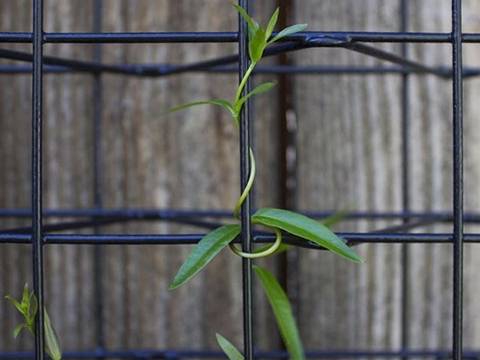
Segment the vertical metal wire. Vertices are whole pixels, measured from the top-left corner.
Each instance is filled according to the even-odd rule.
[[[38,301],[38,310],[35,327],[35,358],[38,360],[44,360],[44,318],[43,273],[44,269],[43,252],[42,223],[42,128],[43,94],[43,62],[42,58],[43,54],[43,0],[33,0],[33,65],[32,88],[32,166],[31,170],[32,180],[32,250],[33,272],[33,289]]]
[[[463,352],[462,347],[463,301],[463,193],[463,84],[462,43],[462,4],[461,0],[452,0],[452,50],[453,84],[453,359],[458,360],[462,359]]]
[[[253,359],[253,298],[252,275],[252,261],[249,259],[242,259],[243,291],[243,311],[244,333],[244,355],[247,360]],[[247,101],[240,116],[240,174],[241,192],[245,187],[248,180],[250,169],[249,151],[250,145],[250,108],[249,101]],[[240,56],[239,63],[239,76],[241,80],[249,67],[248,49],[248,30],[246,22],[239,16],[239,52]],[[250,216],[251,208],[250,197],[248,195],[241,208],[241,225],[242,229],[241,233],[242,249],[247,252],[251,252],[252,248],[251,239],[251,229]],[[249,12],[249,0],[240,0],[239,5]],[[250,88],[250,80],[245,87],[244,94],[248,92]]]
[[[101,152],[101,128],[103,97],[103,89],[101,73],[99,72],[94,74],[93,87],[93,161],[94,166],[93,181],[93,194],[94,208],[101,209],[103,205],[101,186],[102,181],[101,170],[102,159]],[[103,291],[102,287],[103,273],[103,262],[104,264],[103,249],[100,245],[94,248],[94,270],[93,275],[95,310],[95,336],[98,348],[103,348],[105,344],[104,338],[103,317]],[[103,0],[95,0],[93,4],[93,32],[98,33],[102,31]],[[94,61],[99,64],[102,59],[102,44],[94,44]],[[96,225],[93,232],[98,235],[101,229]]]
[[[402,211],[407,214],[410,210],[410,186],[409,179],[410,173],[409,160],[410,120],[409,81],[409,72],[402,75],[401,95],[402,139]],[[401,279],[401,344],[402,350],[407,349],[408,345],[409,325],[408,302],[409,280],[408,276],[409,260],[408,244],[402,244],[401,253],[402,278]],[[405,33],[408,29],[409,0],[401,0],[400,5],[400,31]],[[401,54],[403,58],[408,58],[408,43],[404,42],[401,45]],[[407,223],[410,219],[404,218],[403,222]],[[405,359],[408,357],[401,357]]]

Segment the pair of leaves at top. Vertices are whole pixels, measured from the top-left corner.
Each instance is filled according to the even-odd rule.
[[[354,262],[361,262],[362,260],[356,253],[356,252],[346,245],[344,241],[323,224],[315,220],[301,214],[286,210],[270,208],[265,208],[257,211],[252,217],[253,223],[279,229],[298,237],[312,242]],[[240,225],[236,224],[225,225],[214,230],[203,237],[180,268],[171,284],[170,289],[178,288],[196,275],[225,247],[231,243],[239,235],[241,230]]]
[[[262,58],[264,51],[266,47],[290,35],[297,33],[306,29],[307,24],[298,24],[290,26],[280,31],[273,38],[272,35],[273,31],[278,21],[279,13],[279,8],[277,8],[270,18],[266,27],[265,28],[260,25],[253,19],[250,16],[242,7],[237,4],[232,4],[241,16],[247,22],[249,37],[249,54],[251,62],[256,63]]]
[[[38,310],[38,302],[34,292],[29,290],[28,284],[25,284],[20,302],[8,294],[5,298],[13,304],[23,317],[25,322],[20,324],[15,327],[13,334],[15,338],[25,329],[33,335],[35,334],[35,320]],[[46,309],[44,309],[44,331],[46,352],[52,360],[61,360],[62,358],[61,352],[55,331],[52,325]]]
[[[254,266],[255,273],[259,278],[275,317],[281,335],[291,359],[296,360],[304,360],[305,358],[303,347],[296,322],[294,318],[290,303],[285,292],[272,274],[264,268]],[[217,333],[217,341],[219,345],[230,360],[244,360],[244,356],[225,338]]]
[[[241,96],[243,90],[257,63],[260,61],[267,46],[285,37],[304,30],[308,24],[299,24],[288,27],[279,32],[272,38],[273,31],[277,23],[279,14],[279,9],[278,7],[271,17],[266,28],[262,27],[253,19],[249,15],[240,5],[232,4],[247,23],[249,35],[249,54],[251,62],[250,66],[239,85],[236,92],[235,99],[231,101],[224,99],[216,99],[196,101],[188,103],[172,108],[170,112],[182,110],[190,107],[209,104],[219,106],[226,110],[231,116],[238,127],[239,123],[239,118],[243,105],[253,96],[268,92],[276,85],[272,82],[266,82],[259,85],[247,94],[243,96]]]

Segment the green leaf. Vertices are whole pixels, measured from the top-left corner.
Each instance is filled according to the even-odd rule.
[[[266,46],[267,45],[265,36],[265,32],[262,28],[258,28],[257,30],[249,40],[249,53],[251,61],[255,63],[259,61],[261,59]]]
[[[30,292],[29,290],[28,283],[25,283],[22,295],[22,299],[21,300],[22,304],[29,304],[30,302],[31,297],[33,292]]]
[[[22,324],[17,325],[14,330],[13,333],[14,338],[17,338],[21,331],[25,328],[27,328],[26,324],[22,323]]]
[[[238,4],[232,3],[232,4],[244,20],[247,22],[250,35],[252,38],[259,28],[260,28],[257,22],[251,18],[247,12],[240,6]]]
[[[247,100],[253,96],[261,94],[267,92],[273,88],[276,84],[273,82],[267,82],[259,85],[246,95],[238,100],[235,104],[234,107],[236,112],[239,113],[243,105]]]
[[[13,305],[14,305],[17,310],[23,315],[25,316],[25,310],[22,304],[17,301],[16,299],[9,295],[6,295],[5,298],[6,299]]]
[[[300,337],[290,304],[287,296],[273,275],[265,269],[254,265],[254,269],[261,282],[263,288],[274,313],[282,338],[289,353],[291,359],[298,360],[306,359]]]
[[[322,224],[304,215],[281,209],[265,208],[257,211],[252,217],[253,222],[264,225],[278,228],[299,237],[313,242],[337,254],[355,262],[362,262],[362,258],[353,250],[345,244],[343,240]]]
[[[214,105],[219,106],[223,108],[229,112],[232,117],[236,117],[237,116],[232,105],[228,100],[222,99],[210,99],[212,100],[208,100],[196,101],[180,105],[173,108],[168,111],[168,113],[170,113],[186,109],[194,106],[205,105]]]
[[[36,297],[33,291],[32,291],[30,295],[29,306],[29,317],[31,320],[32,324],[33,324],[35,316],[36,316],[38,309],[38,302]]]
[[[279,9],[278,7],[272,15],[267,26],[265,38],[267,40],[270,38],[273,31],[277,23],[279,15]]]
[[[234,345],[225,338],[219,334],[217,332],[216,336],[217,342],[221,348],[230,360],[244,360],[244,356],[238,351]]]
[[[290,35],[292,35],[298,32],[300,32],[306,29],[308,25],[306,24],[298,24],[291,26],[284,29],[277,34],[273,39],[268,42],[268,44],[271,44],[281,39]]]
[[[220,227],[205,235],[195,247],[187,259],[180,268],[175,277],[170,287],[171,290],[177,288],[182,285],[193,277],[199,272],[225,247],[239,235],[240,231],[240,225],[235,224],[233,225],[225,225]]]
[[[21,303],[8,295],[6,297],[19,311],[23,316],[26,322],[16,326],[13,333],[14,337],[17,337],[23,329],[26,329],[32,333],[32,336],[35,332],[35,318],[37,313],[38,303],[34,292],[29,290],[27,284],[26,284],[23,291]],[[61,352],[55,332],[46,310],[44,310],[44,320],[45,342],[46,351],[52,360],[61,360]]]
[[[54,360],[61,360],[62,358],[60,347],[58,343],[57,337],[54,329],[51,323],[51,321],[46,310],[44,310],[44,331],[46,351],[49,356]]]
[[[25,321],[23,324],[33,335],[34,331],[34,325],[37,308],[37,304],[35,296],[33,292],[28,289],[28,285],[26,283],[22,294],[21,303],[9,295],[5,296],[6,299],[13,304],[23,317]]]

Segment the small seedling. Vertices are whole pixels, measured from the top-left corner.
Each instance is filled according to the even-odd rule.
[[[35,336],[35,320],[38,310],[38,302],[34,292],[29,290],[28,284],[25,284],[22,295],[22,297],[19,301],[9,295],[4,297],[20,312],[24,319],[24,322],[16,326],[13,332],[13,335],[16,339],[23,330],[27,330],[31,335]],[[44,309],[44,324],[45,346],[45,351],[52,360],[61,360],[62,358],[61,352],[55,331],[51,323],[51,321],[45,308]]]
[[[228,245],[235,254],[245,258],[253,259],[272,255],[288,249],[282,242],[282,231],[322,247],[353,262],[363,261],[351,248],[347,246],[345,241],[332,232],[327,225],[297,213],[281,209],[263,208],[251,216],[251,224],[260,225],[272,230],[276,236],[275,242],[252,253],[246,253],[236,248],[232,243],[241,232],[240,224],[224,225],[212,231],[203,237],[177,272],[169,289],[175,289],[183,285],[197,274],[223,249]],[[248,26],[250,64],[236,90],[233,100],[219,99],[204,100],[191,102],[175,107],[171,111],[177,111],[196,106],[209,104],[221,107],[229,113],[236,127],[239,127],[240,116],[243,106],[251,97],[265,93],[272,89],[276,85],[272,82],[262,83],[243,96],[245,87],[256,66],[260,62],[267,47],[285,37],[304,30],[307,24],[298,24],[286,28],[272,36],[279,14],[278,7],[270,18],[266,27],[259,25],[240,5],[232,4]],[[301,360],[305,357],[297,326],[287,296],[273,275],[265,269],[255,266],[254,268],[271,306],[283,340],[291,358],[295,360]],[[249,151],[250,163],[250,171],[247,183],[234,207],[233,212],[235,218],[239,219],[241,207],[252,188],[256,173],[254,151],[250,147]],[[230,360],[239,360],[245,357],[226,339],[217,333],[217,342]],[[327,219],[328,226],[337,221],[341,215]]]

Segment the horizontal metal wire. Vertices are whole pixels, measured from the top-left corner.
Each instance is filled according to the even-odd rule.
[[[330,66],[296,66],[274,65],[258,65],[253,74],[293,74],[332,75],[398,75],[410,74],[421,75],[427,75],[432,73],[408,67],[396,66]],[[117,64],[114,66],[123,68],[127,72],[123,75],[134,76],[142,76],[137,73],[149,73],[149,76],[162,76],[159,74],[169,73],[179,65],[165,64]],[[44,74],[92,73],[97,73],[102,71],[83,70],[78,68],[66,66],[50,65],[44,65]],[[216,74],[237,74],[237,66],[225,65],[223,66],[217,66],[204,69],[193,69],[185,71],[187,73],[202,73],[206,72]],[[0,74],[18,75],[25,74],[30,75],[32,71],[32,65],[0,65]],[[480,68],[472,67],[464,67],[463,74],[464,78],[472,78],[480,76]],[[443,66],[441,67],[435,67],[435,72],[441,73],[446,77],[451,77],[451,68]],[[136,69],[135,74],[128,70],[132,68]]]
[[[168,67],[145,65],[132,65],[124,64],[120,65],[112,64],[102,64],[97,62],[76,60],[49,56],[45,56],[43,62],[46,65],[66,66],[76,71],[98,73],[103,72],[107,73],[151,77],[165,76],[194,71],[204,71],[219,66],[227,65],[237,62],[239,58],[238,54],[182,65],[171,65]],[[367,45],[353,42],[350,37],[341,35],[331,36],[323,36],[312,37],[296,42],[276,45],[267,49],[264,56],[270,56],[286,52],[304,49],[314,47],[338,47],[343,48],[395,64],[400,65],[411,71],[419,72],[436,75],[442,78],[450,79],[452,71],[441,67],[436,67],[428,66],[384,50]],[[33,58],[31,54],[16,50],[0,49],[0,58],[31,62]]]
[[[127,208],[86,208],[82,209],[44,209],[44,217],[71,218],[116,218],[146,220],[162,220],[188,218],[204,218],[229,219],[233,218],[233,214],[230,210],[222,209],[204,209],[206,210],[195,209]],[[348,212],[343,216],[342,221],[370,220],[400,220],[404,219],[411,220],[426,220],[448,222],[452,220],[453,215],[451,211],[357,211],[353,210]],[[27,208],[0,208],[0,218],[6,218],[19,219],[31,217],[31,209]],[[299,210],[299,212],[307,216],[318,219],[327,217],[339,213],[335,210],[317,211],[305,211]],[[480,223],[480,212],[464,212],[464,221],[470,223]]]
[[[358,75],[413,74],[423,75],[428,74],[428,72],[401,66],[307,66],[264,65],[263,65],[258,65],[253,74],[305,74],[334,75],[343,74]],[[141,69],[141,73],[163,73],[168,72],[177,67],[177,65],[167,64],[118,64],[117,66],[127,69],[132,66],[137,69]],[[32,70],[32,66],[28,65],[0,65],[0,74],[31,74]],[[46,65],[44,68],[44,74],[56,74],[91,72],[87,70],[83,70],[66,66]],[[237,73],[237,66],[216,66],[205,69],[193,69],[185,72],[201,72],[218,73],[222,74],[229,73]],[[464,76],[476,76],[480,75],[480,68],[472,68],[464,68]],[[446,75],[450,74],[451,70],[445,67],[436,67],[436,71],[442,72]],[[126,75],[137,75],[129,73]]]
[[[98,359],[167,359],[176,360],[188,358],[217,359],[224,359],[225,355],[219,351],[215,350],[155,350],[140,349],[136,350],[105,350],[67,351],[62,354],[62,358],[67,359],[89,359],[93,358]],[[396,358],[401,357],[408,358],[447,359],[451,358],[451,352],[447,350],[439,350],[316,350],[306,351],[306,357],[310,359],[339,359],[370,358]],[[276,350],[278,351],[255,351],[255,357],[265,359],[288,359],[288,354],[284,351]],[[33,359],[33,353],[29,352],[2,352],[0,355],[0,360],[8,360]],[[463,359],[468,360],[476,360],[480,359],[480,350],[465,350]]]
[[[96,245],[114,245],[118,244],[129,245],[183,245],[196,244],[202,239],[205,234],[44,234],[43,239],[45,244],[66,244],[79,245],[83,244]],[[412,243],[452,243],[454,236],[450,233],[380,233],[376,232],[364,233],[336,233],[352,245],[366,243],[382,243],[387,244]],[[31,242],[31,234],[7,233],[0,233],[0,244],[25,244]],[[316,245],[291,236],[284,236],[285,242],[296,246],[314,249],[322,249]],[[254,233],[253,238],[256,243],[269,243],[275,241],[275,236]],[[480,233],[466,233],[464,239],[465,243],[480,243]]]
[[[84,72],[96,73],[101,72],[106,72],[116,74],[128,75],[131,73],[135,73],[134,68],[130,67],[126,68],[121,66],[103,64],[96,62],[82,61],[49,56],[43,56],[43,64],[64,66]],[[5,49],[0,49],[0,58],[19,61],[29,62],[33,62],[33,54],[21,51]]]
[[[238,32],[139,32],[95,33],[66,33],[46,32],[43,37],[44,43],[161,43],[211,43],[238,42]],[[451,33],[431,32],[371,32],[349,31],[336,32],[332,31],[306,31],[288,37],[282,41],[304,41],[313,37],[330,36],[337,36],[348,37],[351,42],[377,42],[390,43],[394,42],[429,43],[451,43],[452,40]],[[28,32],[0,32],[0,42],[9,43],[28,43],[32,42],[32,33]],[[480,33],[463,33],[462,40],[465,43],[476,43],[480,42]]]
[[[104,218],[79,221],[56,222],[56,223],[43,224],[42,230],[46,232],[54,232],[70,230],[75,230],[87,228],[92,228],[115,224],[124,224],[127,222],[135,221],[140,219],[116,217],[118,218]],[[202,220],[186,218],[175,218],[171,219],[158,219],[163,220],[173,223],[198,227],[206,229],[214,229],[221,226],[221,223]],[[30,233],[33,229],[30,227],[15,227],[17,228],[4,229],[0,230],[0,234],[5,233]]]
[[[233,213],[229,210],[215,210],[177,209],[156,209],[134,208],[114,208],[110,209],[102,208],[88,208],[84,209],[44,209],[44,216],[47,217],[98,217],[118,217],[142,219],[157,219],[201,217],[224,218],[233,218]],[[17,218],[30,218],[32,214],[31,209],[27,208],[4,208],[0,210],[0,217]]]
[[[173,223],[193,226],[206,229],[214,229],[225,224],[222,223],[203,220],[201,218],[179,216],[175,217],[156,218],[154,217],[149,218],[127,217],[118,216],[116,217],[108,217],[90,218],[85,220],[75,221],[67,221],[43,224],[42,230],[46,232],[54,232],[98,227],[118,223],[123,223],[134,221],[165,221]],[[405,222],[406,219],[402,217],[403,224],[399,225],[390,226],[386,228],[374,231],[377,232],[401,232],[442,222],[448,222],[448,218],[439,217],[422,219],[413,221]],[[31,233],[32,227],[15,227],[17,228],[1,229],[0,233]],[[352,218],[347,220],[356,220]]]

